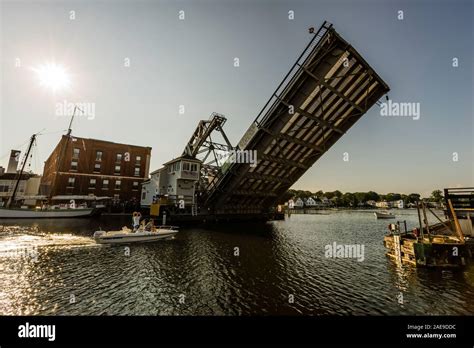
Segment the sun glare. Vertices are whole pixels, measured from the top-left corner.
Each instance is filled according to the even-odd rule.
[[[33,69],[37,74],[39,81],[40,85],[50,89],[54,92],[70,87],[70,78],[68,74],[66,69],[62,66],[54,63],[47,63],[49,64],[42,65],[38,67]]]

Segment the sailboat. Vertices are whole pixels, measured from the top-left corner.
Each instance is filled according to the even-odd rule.
[[[36,141],[37,134],[33,134],[30,139],[29,145],[20,170],[17,176],[12,194],[7,202],[6,207],[0,207],[0,219],[25,219],[29,218],[33,219],[48,218],[69,218],[88,217],[101,212],[94,208],[76,206],[76,204],[72,203],[66,207],[61,207],[57,206],[47,207],[41,206],[33,209],[28,207],[25,208],[12,206],[15,202],[20,181],[24,172],[26,163],[30,155],[32,148]],[[70,136],[71,132],[71,126],[76,109],[75,107],[67,135]]]

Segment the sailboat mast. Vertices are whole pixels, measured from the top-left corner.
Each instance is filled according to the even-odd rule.
[[[36,138],[36,134],[33,134],[30,141],[21,169],[12,194],[7,203],[7,208],[9,208],[14,200],[17,191],[19,186],[20,181],[30,153]]]
[[[75,105],[71,119],[69,125],[67,134],[69,137],[72,131],[72,125],[75,115],[76,109],[78,109],[77,105]]]
[[[53,191],[52,191],[55,186],[56,181],[59,174],[63,158],[64,158],[66,150],[67,150],[68,143],[71,137],[72,129],[72,124],[75,116],[76,110],[83,112],[76,104],[75,106],[71,118],[66,136],[65,142],[61,145],[59,156],[56,167],[56,171],[54,176],[52,180],[51,189],[49,193],[49,198],[51,199],[53,195]]]

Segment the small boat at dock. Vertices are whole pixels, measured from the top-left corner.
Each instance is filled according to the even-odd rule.
[[[94,233],[93,237],[96,242],[100,244],[121,244],[141,242],[152,242],[164,239],[168,239],[171,238],[179,232],[177,226],[157,226],[149,230],[142,228],[135,230],[125,227],[118,231],[105,231],[99,230]]]
[[[395,218],[395,215],[391,213],[388,211],[381,211],[379,212],[374,212],[375,217],[378,219],[390,219]]]

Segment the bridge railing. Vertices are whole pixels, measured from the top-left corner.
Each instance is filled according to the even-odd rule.
[[[323,42],[323,38],[333,26],[329,22],[325,21],[318,30],[313,37],[284,78],[283,79],[264,106],[256,118],[255,123],[260,126],[264,124],[271,115],[279,103],[279,98],[285,94],[292,86],[299,76],[303,71],[302,66],[304,66],[311,54],[320,43]]]
[[[289,71],[285,76],[257,116],[254,123],[260,126],[266,122],[280,102],[279,98],[285,94],[293,85],[303,71],[303,68],[311,55],[324,39],[323,39],[332,27],[331,23],[325,21],[323,23],[307,45]],[[207,197],[210,197],[220,187],[220,183],[224,178],[226,173],[221,172],[212,179],[207,186],[206,190]]]

